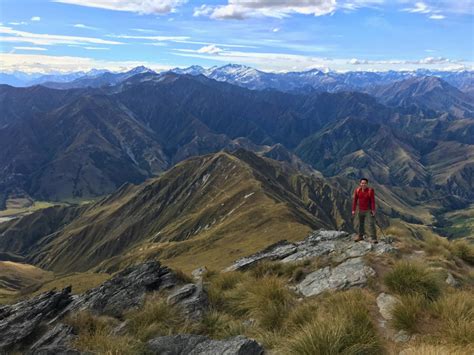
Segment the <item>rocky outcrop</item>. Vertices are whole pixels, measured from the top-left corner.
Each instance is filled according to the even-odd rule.
[[[308,275],[294,288],[305,296],[317,295],[327,290],[340,290],[352,287],[361,287],[366,285],[369,277],[375,275],[375,271],[364,263],[362,256],[372,252],[378,255],[386,253],[396,253],[397,249],[383,240],[377,244],[372,244],[366,241],[354,242],[352,237],[349,233],[342,231],[319,230],[314,232],[302,241],[294,243],[286,241],[281,241],[256,254],[240,259],[223,271],[243,270],[263,260],[277,260],[283,263],[295,262],[324,256],[337,266],[329,266],[316,270]]]
[[[167,336],[156,338],[148,342],[148,347],[151,353],[163,355],[223,355],[260,355],[264,353],[263,347],[254,340],[239,336],[234,337],[224,340],[213,340],[201,335],[193,335],[181,334],[183,335]]]
[[[181,306],[188,318],[198,320],[202,317],[204,313],[209,307],[209,302],[207,294],[203,288],[201,284],[197,285],[190,283],[176,289],[168,296],[167,301],[170,304],[177,304]]]
[[[37,354],[74,354],[78,352],[69,346],[71,340],[75,336],[72,328],[59,322],[68,314],[88,310],[95,314],[119,317],[128,309],[141,306],[147,293],[155,291],[166,290],[171,291],[167,302],[182,307],[188,317],[194,319],[201,317],[209,305],[207,295],[201,285],[187,284],[183,285],[171,270],[156,261],[150,261],[126,269],[98,287],[76,296],[72,296],[70,287],[59,292],[53,291],[47,292],[29,300],[6,306],[0,307],[0,353],[4,351],[15,350]]]
[[[66,288],[59,292],[53,291],[47,292],[28,300],[11,305],[0,307],[0,352],[6,352],[26,342],[30,342],[41,324],[49,321],[59,314],[72,300],[71,293],[71,288]]]
[[[239,259],[223,271],[243,270],[263,260],[279,260],[284,263],[304,260],[327,255],[337,262],[341,262],[348,259],[363,256],[370,252],[374,252],[375,254],[392,253],[397,251],[393,246],[383,241],[377,244],[372,244],[365,241],[354,243],[348,232],[340,231],[319,230],[314,232],[301,242],[291,243],[287,241],[281,241],[272,245],[260,252],[250,256]]]
[[[124,310],[139,306],[143,303],[146,293],[174,287],[180,282],[171,270],[156,261],[149,261],[139,265],[129,267],[118,274],[98,287],[90,290],[81,295],[76,297],[72,303],[66,308],[64,313],[74,311],[89,310],[97,314],[103,314],[117,317],[123,314]]]
[[[70,345],[72,341],[76,336],[74,330],[71,326],[60,323],[58,323],[31,346],[28,354],[41,355],[47,355],[62,354],[73,355],[80,354],[79,350],[73,349]]]
[[[317,295],[328,290],[341,290],[353,287],[358,287],[365,286],[369,277],[375,275],[375,271],[370,267],[366,265],[361,257],[349,259],[333,268],[329,267],[330,266],[315,271],[307,275],[296,287],[300,293],[307,297]]]

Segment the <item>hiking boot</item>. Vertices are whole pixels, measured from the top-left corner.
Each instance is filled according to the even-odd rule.
[[[355,242],[363,241],[364,240],[362,235],[357,235],[354,239]]]
[[[377,244],[378,242],[377,238],[371,238],[370,242],[373,244]]]

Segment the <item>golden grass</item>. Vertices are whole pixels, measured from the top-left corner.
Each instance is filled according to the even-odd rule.
[[[77,313],[73,316],[66,319],[65,322],[73,327],[78,334],[77,338],[72,343],[73,347],[84,352],[91,352],[95,354],[136,354],[142,352],[144,349],[143,345],[133,337],[128,335],[118,336],[113,334],[113,329],[118,325],[118,321],[113,318],[93,315],[86,311]]]
[[[432,304],[431,309],[432,316],[439,320],[436,322],[437,330],[437,337],[445,342],[460,345],[465,345],[474,344],[474,294],[470,291],[456,290],[444,296]]]
[[[156,336],[163,336],[180,333],[188,333],[197,329],[196,324],[186,318],[184,314],[179,307],[168,304],[161,294],[152,294],[147,298],[143,307],[139,310],[131,310],[124,316],[129,322],[126,327],[133,336],[141,341],[146,341]]]
[[[394,306],[392,312],[392,317],[393,317],[391,322],[393,327],[398,330],[403,330],[411,334],[416,333],[418,330],[420,319],[425,309],[427,303],[425,299],[422,295],[416,294],[411,294],[409,295],[405,295],[400,297],[399,301]]]
[[[420,263],[402,261],[396,264],[393,269],[385,275],[384,282],[390,291],[403,296],[408,295],[419,295],[432,300],[436,299],[440,295],[442,290],[440,281],[435,274],[429,271],[425,266]]]
[[[312,313],[314,317],[301,317],[301,310],[296,311],[300,316],[294,316],[289,319],[298,320],[299,325],[303,319],[303,324],[298,327],[294,324],[292,325],[293,331],[291,337],[284,342],[284,353],[291,354],[379,354],[383,351],[364,299],[365,294],[359,290],[350,290],[350,291],[331,294],[321,302],[320,312]]]
[[[77,294],[82,293],[92,288],[96,287],[100,285],[111,277],[111,274],[101,273],[76,273],[60,276],[55,277],[53,280],[43,283],[40,288],[33,292],[31,295],[36,295],[48,291],[52,289],[56,289],[60,290],[70,285],[72,286],[72,293]]]

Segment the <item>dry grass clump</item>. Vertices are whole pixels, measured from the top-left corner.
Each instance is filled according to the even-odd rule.
[[[437,325],[437,337],[445,342],[458,345],[465,345],[474,344],[474,294],[469,291],[456,291],[447,294],[432,304],[431,309],[432,316],[438,320]]]
[[[246,283],[240,291],[236,293],[233,302],[234,306],[248,317],[256,320],[258,325],[264,329],[269,330],[273,330],[281,328],[289,312],[295,301],[295,297],[292,292],[288,289],[284,281],[274,276],[260,278],[257,282]]]
[[[457,240],[453,242],[452,241],[451,247],[452,253],[456,256],[468,263],[472,265],[474,265],[474,245],[470,243],[466,240]]]
[[[448,355],[446,354],[453,355],[463,355],[470,354],[474,353],[474,346],[465,347],[453,346],[447,346],[423,344],[415,346],[405,349],[399,353],[402,355]]]
[[[423,265],[412,262],[400,262],[395,265],[393,269],[385,275],[384,282],[390,291],[402,296],[409,295],[420,295],[431,300],[438,298],[441,293],[441,284],[439,279]]]
[[[179,307],[168,304],[162,296],[155,294],[148,297],[143,307],[139,310],[134,310],[127,313],[125,317],[128,321],[127,327],[132,335],[136,338],[142,341],[146,341],[156,336],[162,336],[180,333],[189,333],[196,329],[196,325],[186,318]]]
[[[300,313],[299,317],[295,315],[289,318],[295,320],[300,324],[302,319],[303,326],[293,327],[292,336],[285,343],[285,353],[292,354],[306,354],[310,355],[321,354],[379,354],[383,351],[364,299],[365,295],[358,289],[345,292],[332,294],[319,305],[320,309],[317,313],[313,313],[313,318],[301,318],[301,309],[295,312]],[[319,307],[314,304],[306,307]]]
[[[399,301],[394,306],[392,312],[392,324],[395,329],[399,330],[403,330],[411,334],[417,332],[419,326],[419,322],[422,315],[425,309],[427,301],[422,295],[416,294],[401,296]]]
[[[215,339],[223,339],[229,337],[238,335],[246,333],[246,327],[243,322],[239,320],[234,318],[230,315],[226,313],[215,310],[211,310],[205,314],[202,320],[199,325],[199,332],[208,336]]]
[[[113,330],[118,324],[117,320],[109,317],[92,315],[90,312],[84,311],[67,318],[66,323],[72,326],[77,334],[77,338],[72,342],[73,347],[82,351],[103,354],[135,354],[143,351],[143,345],[133,337],[126,335],[122,336],[114,335]]]

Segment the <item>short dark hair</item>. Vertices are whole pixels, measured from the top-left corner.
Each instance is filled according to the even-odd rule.
[[[362,178],[361,177],[360,182],[363,180],[365,180],[368,184],[369,180],[366,178]]]

